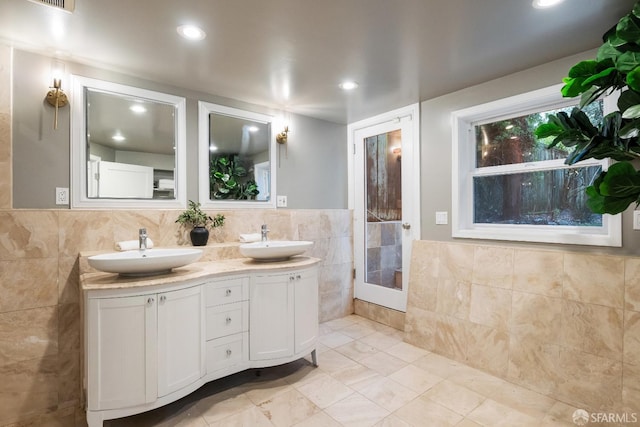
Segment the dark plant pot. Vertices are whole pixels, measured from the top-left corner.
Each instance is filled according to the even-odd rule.
[[[190,236],[193,246],[204,246],[207,244],[209,236],[209,230],[205,227],[200,227],[198,226],[193,228],[190,232]]]

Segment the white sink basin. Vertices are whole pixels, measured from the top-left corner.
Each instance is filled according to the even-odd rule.
[[[275,240],[273,241],[255,242],[240,245],[239,249],[241,254],[246,257],[252,258],[258,261],[278,261],[285,260],[293,256],[298,255],[303,253],[313,245],[313,242],[309,241],[281,241]]]
[[[88,258],[89,265],[94,268],[103,272],[118,273],[122,275],[139,276],[167,273],[173,268],[180,267],[194,262],[200,258],[203,250],[190,248],[180,249],[148,249],[143,252],[136,250],[117,252],[92,256]]]

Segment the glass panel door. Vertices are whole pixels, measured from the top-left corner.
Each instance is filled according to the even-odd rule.
[[[354,154],[351,172],[353,181],[352,195],[354,216],[354,258],[356,270],[354,283],[355,298],[401,311],[406,309],[409,264],[412,240],[420,238],[419,225],[419,203],[418,106],[414,105],[363,121],[349,125],[349,137],[353,146]]]
[[[364,139],[365,158],[366,228],[365,237],[366,241],[365,274],[365,281],[370,284],[391,288],[402,289],[402,177],[401,173],[402,165],[402,131],[398,129],[369,137]]]

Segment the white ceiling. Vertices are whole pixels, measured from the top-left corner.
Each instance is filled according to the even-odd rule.
[[[71,14],[26,0],[0,0],[0,40],[21,49],[39,52],[71,61],[103,67],[159,82],[341,123],[348,123],[415,102],[431,98],[599,46],[602,34],[633,7],[634,0],[567,0],[555,9],[545,10],[533,9],[530,0],[319,0],[76,0],[75,12]],[[198,24],[208,34],[203,42],[189,42],[177,36],[176,27],[186,23]],[[361,83],[355,92],[343,93],[336,85],[346,78]],[[62,28],[62,34],[55,35],[51,28]]]

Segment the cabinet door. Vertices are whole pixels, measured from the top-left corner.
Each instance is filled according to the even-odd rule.
[[[185,289],[158,294],[158,393],[159,397],[166,395],[190,384],[202,377],[205,373],[204,354],[204,322],[202,314],[204,305],[201,287],[197,286]]]
[[[295,320],[294,324],[295,332],[295,354],[307,349],[311,349],[315,344],[318,334],[318,285],[316,268],[300,273],[295,273],[294,287],[295,303]]]
[[[91,299],[88,302],[87,364],[88,362],[88,405],[90,410],[101,410],[127,407],[152,402],[156,399],[157,390],[156,363],[156,303],[155,296],[132,296],[134,297]]]
[[[250,312],[249,316],[250,328],[250,360],[256,360],[274,359],[293,355],[293,319],[294,311],[293,302],[293,283],[294,277],[289,274],[276,274],[272,275],[254,276],[251,281],[250,288]]]

